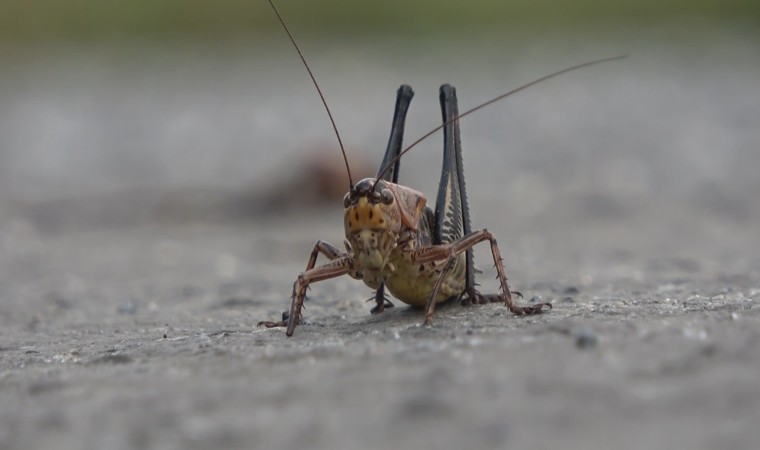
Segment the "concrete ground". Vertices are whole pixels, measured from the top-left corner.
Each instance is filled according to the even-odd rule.
[[[736,32],[684,46],[664,34],[631,41],[622,36],[607,42],[539,43],[520,50],[508,61],[495,60],[488,47],[448,68],[442,49],[427,52],[415,67],[415,52],[371,51],[315,45],[310,54],[346,136],[354,165],[381,158],[396,86],[406,80],[418,91],[410,113],[409,139],[422,133],[438,120],[436,86],[447,80],[458,87],[461,109],[570,63],[630,50],[632,58],[543,85],[462,121],[462,132],[473,227],[490,229],[498,238],[513,287],[530,299],[553,302],[554,310],[536,317],[513,317],[502,305],[439,307],[432,327],[423,327],[421,312],[401,304],[379,316],[369,315],[371,289],[347,277],[313,285],[303,324],[290,339],[281,330],[256,328],[259,320],[276,319],[288,307],[291,285],[317,239],[343,242],[340,200],[319,201],[301,163],[306,152],[333,151],[329,127],[294,55],[249,55],[245,47],[203,52],[159,49],[147,55],[126,51],[133,64],[95,50],[65,58],[48,51],[20,62],[0,78],[5,98],[0,109],[3,190],[0,194],[0,449],[33,448],[79,449],[311,448],[750,449],[760,444],[760,232],[759,143],[760,91],[756,36]],[[435,199],[441,136],[435,136],[403,160],[402,181]],[[484,291],[496,289],[485,246],[475,251]]]

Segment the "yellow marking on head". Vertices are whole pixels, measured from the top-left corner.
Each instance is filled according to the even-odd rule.
[[[355,232],[364,229],[380,229],[387,228],[388,224],[382,209],[383,204],[371,204],[366,197],[361,197],[356,204],[346,209],[346,224],[349,232]]]

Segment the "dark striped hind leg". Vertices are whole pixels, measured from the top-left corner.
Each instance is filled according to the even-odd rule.
[[[451,242],[464,236],[470,236],[472,232],[466,190],[460,134],[459,121],[454,119],[458,116],[458,107],[455,87],[444,85],[440,89],[440,98],[444,127],[444,165],[436,210],[436,235],[439,243]],[[482,294],[476,290],[474,259],[474,253],[472,247],[466,249],[466,275],[464,297],[461,304],[465,305],[504,301],[503,296],[498,294]],[[513,291],[509,293],[522,297],[521,292]]]
[[[405,120],[414,93],[411,87],[407,85],[402,85],[398,90],[391,131],[386,151],[384,157],[378,170],[378,174],[385,169],[386,165],[402,151],[403,139]],[[393,303],[389,300],[385,294],[385,285],[382,283],[375,293],[374,298],[376,304],[371,310],[371,314],[378,314],[383,312],[385,308],[390,308],[394,307]],[[394,163],[393,167],[383,174],[383,180],[398,184],[400,160]],[[372,301],[371,297],[368,301]]]

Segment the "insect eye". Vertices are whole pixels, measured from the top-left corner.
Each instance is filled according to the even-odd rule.
[[[380,192],[374,191],[371,193],[372,201],[375,203],[379,202],[381,199],[381,194],[379,193]]]
[[[394,198],[392,192],[388,189],[383,189],[381,193],[382,201],[384,204],[389,205],[393,203]]]
[[[350,206],[351,202],[351,194],[350,192],[345,195],[343,200],[344,208],[348,208]]]

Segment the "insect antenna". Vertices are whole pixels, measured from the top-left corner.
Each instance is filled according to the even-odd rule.
[[[629,55],[619,55],[600,59],[572,66],[547,75],[520,86],[472,108],[442,124],[434,128],[408,146],[388,162],[378,174],[372,189],[387,171],[406,153],[418,144],[438,131],[461,118],[520,91],[537,84],[565,73],[593,65],[625,58]]]
[[[339,133],[337,127],[325,98],[307,62],[294,38],[272,0],[268,0],[273,10],[295,48],[313,83],[325,108],[333,128],[339,144],[348,174],[350,189],[353,189],[354,184],[351,174],[346,152]]]

